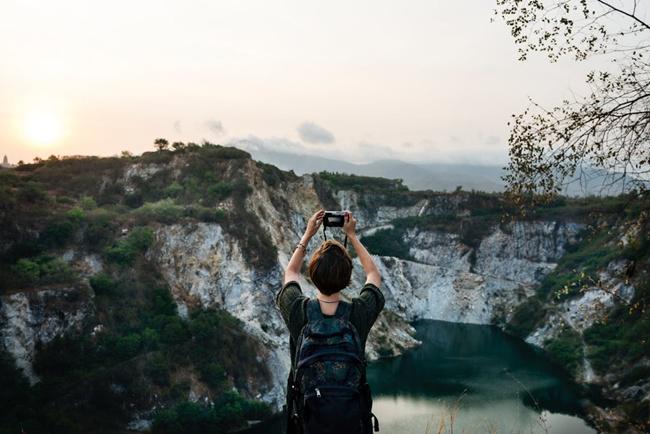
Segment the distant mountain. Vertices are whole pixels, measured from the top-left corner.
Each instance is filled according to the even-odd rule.
[[[461,186],[466,190],[474,189],[488,192],[495,191],[502,191],[504,187],[500,177],[502,170],[500,166],[484,166],[461,164],[429,163],[416,164],[397,160],[386,159],[364,164],[359,164],[328,158],[309,155],[275,151],[257,147],[240,146],[245,150],[250,153],[254,159],[274,165],[283,170],[292,170],[299,175],[306,173],[325,171],[339,172],[367,176],[379,176],[387,178],[401,178],[409,189],[416,190],[452,191]]]
[[[292,170],[299,175],[306,173],[325,171],[353,174],[363,176],[376,176],[395,179],[400,178],[410,190],[454,191],[459,185],[465,190],[477,190],[485,192],[501,192],[506,188],[501,176],[506,173],[500,165],[479,165],[456,163],[437,163],[433,162],[413,163],[390,159],[378,160],[370,163],[360,164],[305,154],[299,154],[270,150],[258,144],[249,147],[244,143],[239,143],[235,146],[248,151],[254,159],[274,165],[283,170]],[[624,181],[620,179],[610,185],[606,186],[612,179],[612,173],[606,178],[601,170],[585,168],[581,181],[577,175],[565,187],[563,193],[568,196],[601,195],[619,195],[624,189]],[[626,185],[630,183],[629,176]]]

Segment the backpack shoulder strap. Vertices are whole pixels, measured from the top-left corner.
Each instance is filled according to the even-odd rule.
[[[308,300],[307,305],[307,321],[309,322],[318,320],[324,318],[319,305],[318,299],[313,298]]]
[[[335,313],[335,317],[342,318],[349,321],[351,312],[351,304],[348,302],[341,300],[337,309]]]

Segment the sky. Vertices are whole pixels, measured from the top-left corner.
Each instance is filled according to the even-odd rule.
[[[500,17],[492,23],[494,0],[436,1],[357,0],[353,1],[198,0],[174,1],[3,0],[0,18],[0,156],[7,154],[11,163],[56,155],[115,155],[126,149],[135,154],[153,150],[153,140],[160,136],[172,141],[210,142],[247,148],[256,146],[288,152],[304,153],[362,163],[390,157],[415,163],[423,161],[501,164],[507,160],[508,119],[528,107],[530,98],[549,106],[573,94],[586,94],[584,80],[588,70],[607,67],[607,59],[595,58],[582,63],[567,59],[551,64],[541,54],[519,62],[517,48]]]

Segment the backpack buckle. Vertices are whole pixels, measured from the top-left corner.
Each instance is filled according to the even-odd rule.
[[[374,427],[373,427],[375,432],[379,431],[379,423],[377,418],[375,414],[371,412],[371,418],[375,419],[374,420]]]

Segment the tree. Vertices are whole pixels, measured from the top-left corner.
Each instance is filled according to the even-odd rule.
[[[158,151],[160,151],[167,150],[169,146],[169,142],[166,139],[162,138],[157,138],[156,140],[155,138],[154,144]]]
[[[123,158],[129,158],[133,157],[133,155],[130,151],[126,150],[122,150],[120,155],[122,159]]]
[[[577,62],[594,55],[606,56],[616,71],[591,71],[585,79],[590,89],[589,96],[563,100],[558,106],[548,109],[531,100],[531,105],[507,123],[511,129],[508,142],[510,160],[504,177],[509,195],[522,209],[532,203],[547,202],[571,182],[579,182],[583,187],[590,178],[598,177],[601,181],[601,191],[613,186],[624,191],[639,194],[647,194],[647,180],[650,173],[650,46],[650,25],[638,14],[637,1],[612,3],[599,0],[498,0],[494,15],[500,15],[510,29],[523,62],[531,52],[545,53],[551,62],[556,62],[561,56],[572,55]]]
[[[185,144],[182,142],[175,142],[172,144],[172,148],[176,151],[183,151],[185,148]]]

